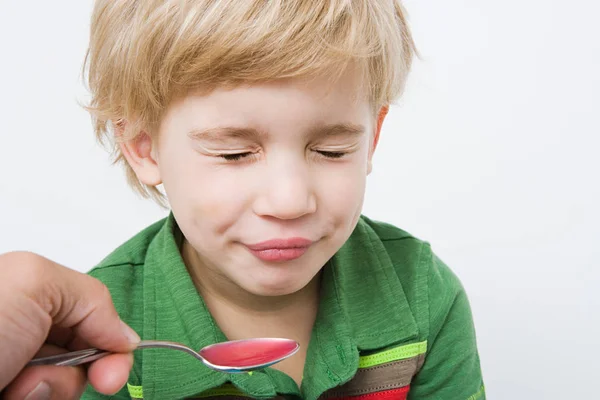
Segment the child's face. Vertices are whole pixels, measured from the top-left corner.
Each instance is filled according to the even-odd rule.
[[[140,177],[152,183],[162,182],[176,220],[187,240],[196,251],[200,262],[218,276],[255,295],[271,296],[294,293],[305,286],[344,243],[354,229],[361,211],[370,161],[378,136],[377,120],[368,101],[352,91],[359,86],[350,72],[335,84],[328,84],[325,79],[279,81],[275,83],[216,90],[207,95],[193,93],[172,104],[161,123],[157,142],[153,144],[153,155],[132,165]],[[148,155],[148,143],[137,141],[137,152]],[[301,246],[296,250],[284,249],[291,246]]]

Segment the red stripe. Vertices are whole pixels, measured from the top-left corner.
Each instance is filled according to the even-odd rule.
[[[410,386],[406,386],[401,388],[391,390],[383,391],[361,395],[355,396],[336,397],[329,400],[406,400],[408,392],[409,392]]]

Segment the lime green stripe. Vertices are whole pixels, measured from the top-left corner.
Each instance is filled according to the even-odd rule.
[[[477,400],[481,398],[484,394],[485,390],[485,388],[483,385],[478,392],[468,398],[467,400]]]
[[[359,368],[367,368],[386,363],[414,357],[423,354],[427,351],[427,341],[424,342],[409,344],[390,349],[382,352],[360,357],[359,362]]]
[[[194,398],[202,398],[214,396],[239,396],[248,397],[244,393],[232,385],[224,385],[224,386],[217,388],[212,389],[195,396]],[[128,383],[127,386],[130,396],[137,399],[143,399],[143,391],[142,386],[133,386]]]
[[[129,393],[132,398],[141,399],[143,399],[143,391],[142,386],[134,386],[127,383],[127,388]]]

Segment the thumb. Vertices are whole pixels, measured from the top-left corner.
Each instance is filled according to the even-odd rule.
[[[52,318],[53,325],[63,328],[70,328],[74,333],[76,341],[83,341],[91,346],[114,352],[128,352],[134,349],[140,340],[139,336],[119,318],[115,308],[109,291],[105,285],[93,277],[54,264],[53,269],[57,277],[52,276],[45,282],[52,282],[52,285],[47,285],[47,291],[39,291],[36,295],[40,304],[48,304],[47,314]]]

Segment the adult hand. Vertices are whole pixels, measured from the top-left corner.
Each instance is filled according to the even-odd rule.
[[[108,289],[99,281],[89,276],[67,268],[35,254],[23,252],[0,254],[0,391],[6,400],[27,398],[30,393],[32,399],[78,399],[89,381],[99,393],[113,394],[124,386],[133,363],[131,352],[139,340],[137,334],[121,321],[114,307]],[[87,347],[96,347],[119,353],[97,360],[86,368],[82,366],[74,367],[40,366],[24,368],[29,361],[36,356],[50,355]]]

